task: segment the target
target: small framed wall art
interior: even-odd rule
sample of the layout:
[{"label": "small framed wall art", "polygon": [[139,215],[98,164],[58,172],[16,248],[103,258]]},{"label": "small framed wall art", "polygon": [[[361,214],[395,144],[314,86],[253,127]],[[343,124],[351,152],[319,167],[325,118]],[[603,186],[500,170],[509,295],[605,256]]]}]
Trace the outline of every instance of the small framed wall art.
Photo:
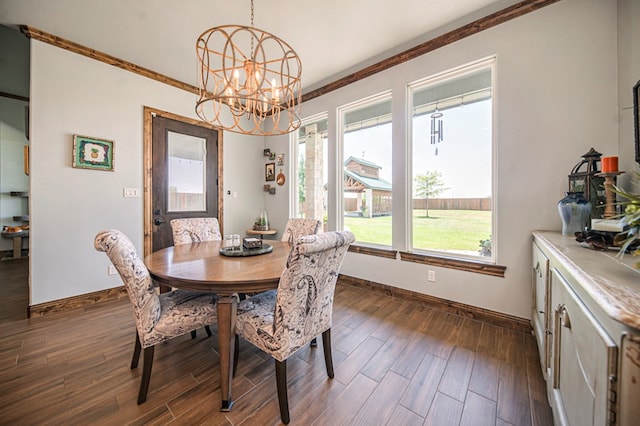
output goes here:
[{"label": "small framed wall art", "polygon": [[82,168],[109,171],[114,171],[114,141],[78,135],[74,135],[73,144],[73,157],[72,166],[75,168]]},{"label": "small framed wall art", "polygon": [[268,181],[274,181],[275,179],[275,163],[267,163],[265,166],[265,180]]}]

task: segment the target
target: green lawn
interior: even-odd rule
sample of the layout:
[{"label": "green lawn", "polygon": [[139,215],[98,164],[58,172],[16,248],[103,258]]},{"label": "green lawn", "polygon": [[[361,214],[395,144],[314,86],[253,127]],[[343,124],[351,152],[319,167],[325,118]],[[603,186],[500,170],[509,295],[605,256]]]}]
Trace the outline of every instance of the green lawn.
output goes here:
[{"label": "green lawn", "polygon": [[[429,210],[429,217],[425,217],[425,210],[413,210],[413,232],[414,236],[413,247],[426,249],[445,250],[468,251],[477,252],[479,248],[479,241],[489,238],[491,234],[491,212],[487,211],[455,210]],[[391,246],[391,216],[371,218],[349,217],[344,218],[345,229],[352,231],[358,241]]]}]

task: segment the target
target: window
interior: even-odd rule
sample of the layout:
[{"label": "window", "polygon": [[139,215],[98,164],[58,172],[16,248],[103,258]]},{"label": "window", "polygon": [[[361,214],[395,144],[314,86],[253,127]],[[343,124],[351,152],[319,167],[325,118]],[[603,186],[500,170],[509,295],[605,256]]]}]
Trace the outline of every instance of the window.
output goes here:
[{"label": "window", "polygon": [[354,233],[358,242],[391,247],[392,240],[392,153],[391,94],[386,93],[339,109],[341,147],[342,151],[342,188],[343,228]]},{"label": "window", "polygon": [[492,259],[493,200],[492,193],[492,112],[493,108],[492,87],[493,59],[410,85],[409,89],[412,112],[412,171],[411,230],[412,249],[446,253],[458,257],[485,257]]},{"label": "window", "polygon": [[327,222],[327,155],[327,117],[323,116],[309,119],[303,122],[299,130],[294,135],[294,154],[296,159],[295,172],[295,184],[293,185],[292,202],[293,209],[292,216],[299,218],[313,218]]},{"label": "window", "polygon": [[206,139],[189,135],[168,131],[167,135],[168,167],[168,212],[206,211],[206,193],[205,189],[206,173]]}]

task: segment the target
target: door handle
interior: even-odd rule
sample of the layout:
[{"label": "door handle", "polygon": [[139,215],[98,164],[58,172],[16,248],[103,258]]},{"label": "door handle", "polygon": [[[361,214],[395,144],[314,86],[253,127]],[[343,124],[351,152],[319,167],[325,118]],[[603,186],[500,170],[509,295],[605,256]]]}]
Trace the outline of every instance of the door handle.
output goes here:
[{"label": "door handle", "polygon": [[561,303],[556,307],[556,311],[557,317],[561,325],[566,328],[571,329],[572,326],[570,317],[566,305]]},{"label": "door handle", "polygon": [[162,224],[164,222],[159,218],[155,218],[154,220],[154,224],[158,226]]}]

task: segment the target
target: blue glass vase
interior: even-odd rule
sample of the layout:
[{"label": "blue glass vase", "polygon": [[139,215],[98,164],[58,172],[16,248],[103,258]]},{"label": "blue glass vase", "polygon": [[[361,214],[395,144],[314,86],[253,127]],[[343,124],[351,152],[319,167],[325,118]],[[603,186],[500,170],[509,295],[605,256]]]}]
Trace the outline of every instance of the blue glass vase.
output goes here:
[{"label": "blue glass vase", "polygon": [[584,196],[582,192],[567,192],[565,197],[560,200],[557,204],[558,209],[562,222],[562,234],[574,236],[576,232],[582,232],[586,226],[587,227],[591,212],[592,207],[590,202]]}]

